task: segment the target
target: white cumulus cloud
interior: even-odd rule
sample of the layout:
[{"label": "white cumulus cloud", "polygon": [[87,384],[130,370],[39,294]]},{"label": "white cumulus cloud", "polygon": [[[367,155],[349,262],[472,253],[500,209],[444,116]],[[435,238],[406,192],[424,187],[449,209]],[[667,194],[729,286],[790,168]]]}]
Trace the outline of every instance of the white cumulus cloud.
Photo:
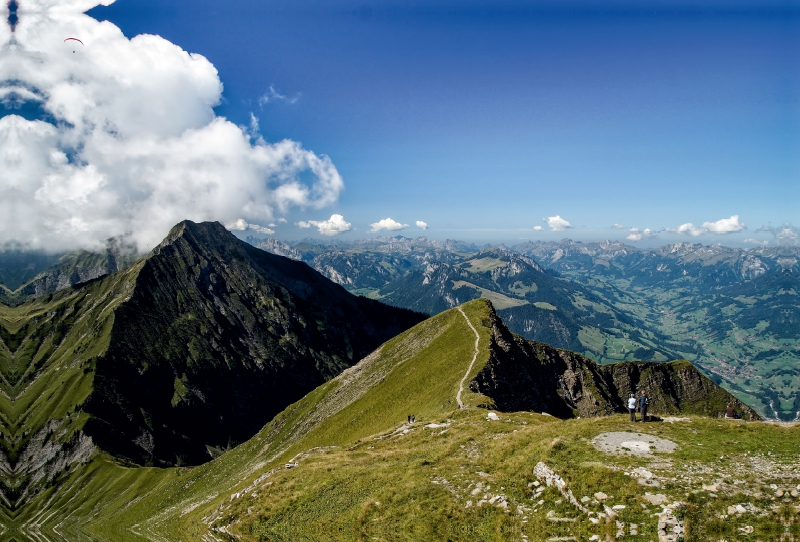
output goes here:
[{"label": "white cumulus cloud", "polygon": [[566,220],[562,218],[558,215],[554,216],[543,219],[551,229],[551,231],[564,231],[572,227],[570,223]]},{"label": "white cumulus cloud", "polygon": [[675,229],[676,233],[683,235],[689,235],[695,237],[702,235],[707,232],[702,227],[698,227],[691,223],[686,223]]},{"label": "white cumulus cloud", "polygon": [[714,222],[705,222],[700,226],[696,226],[692,223],[686,223],[681,225],[674,229],[667,230],[683,235],[688,235],[693,237],[697,237],[707,233],[723,234],[737,233],[747,228],[739,219],[739,215],[732,215],[731,217],[718,220]]},{"label": "white cumulus cloud", "polygon": [[428,229],[428,225],[426,222],[419,220],[416,221],[416,226],[421,229],[425,229],[424,230]]},{"label": "white cumulus cloud", "polygon": [[383,230],[392,231],[398,231],[402,230],[408,226],[408,224],[402,224],[390,218],[379,220],[379,221],[371,224],[370,232],[378,232]]},{"label": "white cumulus cloud", "polygon": [[610,227],[613,229],[625,229],[625,226],[622,225],[618,223],[616,223]]},{"label": "white cumulus cloud", "polygon": [[542,226],[538,225],[533,227],[534,231],[542,231],[544,228]]},{"label": "white cumulus cloud", "polygon": [[[129,234],[142,250],[157,244],[174,224],[182,220],[218,220],[226,224],[242,220],[249,226],[270,222],[294,207],[320,209],[336,201],[345,184],[328,157],[317,155],[291,140],[268,144],[255,133],[216,116],[213,109],[221,100],[222,84],[213,65],[201,55],[190,53],[156,35],[140,35],[128,40],[114,24],[98,21],[82,13],[102,0],[19,0],[19,21],[13,34],[7,25],[0,25],[0,99],[4,104],[42,111],[39,119],[29,120],[13,113],[0,118],[0,243],[17,242],[32,248],[62,250],[78,247],[92,248],[108,237]],[[84,44],[63,41],[66,35],[80,38]]]},{"label": "white cumulus cloud", "polygon": [[319,221],[301,221],[296,224],[302,228],[307,228],[316,227],[321,235],[334,236],[351,230],[351,223],[346,222],[342,214],[333,214],[329,220]]},{"label": "white cumulus cloud", "polygon": [[702,227],[707,231],[719,234],[726,234],[739,232],[745,229],[745,225],[739,221],[739,215],[734,215],[729,218],[717,220],[716,222],[705,222]]}]

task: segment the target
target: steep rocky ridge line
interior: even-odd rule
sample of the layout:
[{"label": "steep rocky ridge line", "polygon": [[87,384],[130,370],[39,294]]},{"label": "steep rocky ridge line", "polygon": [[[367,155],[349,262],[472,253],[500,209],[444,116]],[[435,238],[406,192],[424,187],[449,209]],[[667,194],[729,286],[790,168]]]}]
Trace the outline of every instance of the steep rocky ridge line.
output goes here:
[{"label": "steep rocky ridge line", "polygon": [[628,411],[625,402],[629,394],[646,390],[649,397],[651,413],[670,414],[686,413],[713,416],[724,413],[727,403],[732,403],[739,412],[749,419],[761,419],[755,411],[705,377],[689,361],[681,360],[668,363],[628,362],[600,365],[581,355],[545,344],[527,340],[511,333],[492,308],[490,319],[492,331],[489,360],[470,385],[472,390],[490,397],[498,409],[505,411],[531,410],[548,413],[561,418],[599,416]]}]

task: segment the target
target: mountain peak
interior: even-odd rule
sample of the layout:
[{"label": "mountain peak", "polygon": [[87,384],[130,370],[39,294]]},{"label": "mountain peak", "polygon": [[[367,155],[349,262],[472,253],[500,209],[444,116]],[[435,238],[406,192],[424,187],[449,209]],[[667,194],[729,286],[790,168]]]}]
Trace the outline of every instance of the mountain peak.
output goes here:
[{"label": "mountain peak", "polygon": [[171,464],[177,457],[190,464],[208,459],[208,448],[224,449],[228,442],[242,442],[287,405],[351,365],[391,337],[421,320],[424,316],[351,294],[302,262],[268,253],[239,240],[219,222],[196,223],[188,220],[178,223],[137,269],[135,283],[125,302],[116,310],[108,349],[95,364],[98,382],[85,409],[93,417],[86,430],[106,451],[144,463]]},{"label": "mountain peak", "polygon": [[182,238],[192,239],[206,246],[212,245],[221,246],[225,245],[233,239],[240,241],[218,221],[209,221],[197,223],[190,220],[185,220],[180,222],[173,227],[161,243],[152,250],[150,254],[157,254],[166,247],[171,245]]}]

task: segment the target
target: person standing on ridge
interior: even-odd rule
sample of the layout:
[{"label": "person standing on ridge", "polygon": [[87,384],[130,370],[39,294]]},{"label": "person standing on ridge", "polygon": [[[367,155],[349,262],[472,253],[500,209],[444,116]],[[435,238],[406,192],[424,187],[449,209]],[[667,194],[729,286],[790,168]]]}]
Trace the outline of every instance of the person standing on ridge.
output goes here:
[{"label": "person standing on ridge", "polygon": [[630,415],[630,422],[636,422],[636,414],[635,416],[637,400],[634,393],[631,393],[628,402],[628,408]]},{"label": "person standing on ridge", "polygon": [[645,390],[642,390],[642,394],[639,400],[639,407],[642,419],[641,422],[646,422],[647,418],[647,412],[649,404],[649,400]]}]

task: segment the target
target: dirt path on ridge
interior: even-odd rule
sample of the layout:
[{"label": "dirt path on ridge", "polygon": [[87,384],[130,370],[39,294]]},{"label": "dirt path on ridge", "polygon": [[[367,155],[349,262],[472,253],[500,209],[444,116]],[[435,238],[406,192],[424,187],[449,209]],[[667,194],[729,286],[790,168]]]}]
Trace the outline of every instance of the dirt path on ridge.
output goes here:
[{"label": "dirt path on ridge", "polygon": [[472,369],[479,353],[479,340],[480,338],[479,334],[461,307],[459,305],[458,310],[464,316],[469,326],[475,334],[476,338],[475,343],[475,351],[471,362],[464,376],[460,381],[459,390],[456,397],[459,409],[464,408],[464,405],[461,399],[461,395],[464,389],[464,384]]}]

